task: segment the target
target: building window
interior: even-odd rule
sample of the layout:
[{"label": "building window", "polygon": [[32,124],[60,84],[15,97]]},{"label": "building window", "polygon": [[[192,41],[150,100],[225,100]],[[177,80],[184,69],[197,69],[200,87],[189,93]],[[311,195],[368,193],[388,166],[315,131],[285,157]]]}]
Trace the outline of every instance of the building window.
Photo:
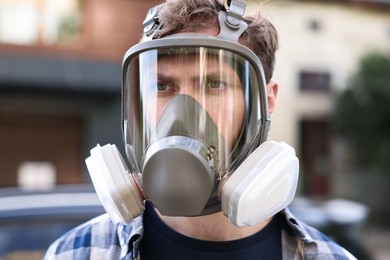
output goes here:
[{"label": "building window", "polygon": [[301,91],[315,91],[326,92],[330,90],[330,80],[331,78],[329,73],[327,72],[321,72],[305,71],[301,71],[299,77],[300,85],[299,83]]},{"label": "building window", "polygon": [[330,191],[331,165],[331,158],[330,154],[331,148],[330,146],[331,130],[329,122],[325,120],[321,120],[313,121],[303,120],[300,124],[301,154],[301,168],[304,173],[303,186],[304,192],[308,195],[327,195]]},{"label": "building window", "polygon": [[74,43],[80,36],[81,18],[80,5],[79,0],[0,0],[0,43],[23,45],[34,45],[41,44],[48,45]]},{"label": "building window", "polygon": [[315,31],[320,31],[322,29],[322,25],[321,22],[315,19],[312,19],[308,21],[308,28],[312,31],[317,32]]}]

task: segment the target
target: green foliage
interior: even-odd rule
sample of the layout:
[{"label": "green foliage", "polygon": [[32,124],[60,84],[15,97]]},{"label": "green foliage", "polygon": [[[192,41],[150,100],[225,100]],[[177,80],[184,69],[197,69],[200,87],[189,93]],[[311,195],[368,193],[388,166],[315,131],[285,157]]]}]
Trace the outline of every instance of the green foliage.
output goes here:
[{"label": "green foliage", "polygon": [[390,56],[386,56],[378,53],[372,53],[362,58],[357,73],[351,77],[346,90],[339,96],[336,105],[336,110],[334,116],[334,124],[336,131],[351,141],[357,161],[360,166],[373,167],[390,172]]}]

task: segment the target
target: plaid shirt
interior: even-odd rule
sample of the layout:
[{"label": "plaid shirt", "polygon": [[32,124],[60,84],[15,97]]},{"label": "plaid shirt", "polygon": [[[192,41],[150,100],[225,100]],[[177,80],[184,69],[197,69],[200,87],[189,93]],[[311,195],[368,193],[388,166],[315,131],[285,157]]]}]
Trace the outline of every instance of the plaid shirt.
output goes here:
[{"label": "plaid shirt", "polygon": [[[106,213],[85,223],[67,233],[52,244],[49,248],[44,258],[48,260],[63,259],[139,259],[139,250],[143,232],[142,217],[138,217],[134,222],[128,225],[116,224],[112,223]],[[323,234],[317,230],[296,219],[287,208],[280,213],[285,217],[287,224],[282,232],[282,251],[283,259],[302,259],[339,260],[356,259],[351,254],[328,238]]]}]

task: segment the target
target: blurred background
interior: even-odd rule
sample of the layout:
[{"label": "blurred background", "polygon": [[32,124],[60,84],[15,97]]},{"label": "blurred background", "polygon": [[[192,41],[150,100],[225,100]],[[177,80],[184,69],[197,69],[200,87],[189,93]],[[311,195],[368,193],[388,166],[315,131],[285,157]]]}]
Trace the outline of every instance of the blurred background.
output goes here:
[{"label": "blurred background", "polygon": [[[156,4],[156,0],[0,0],[0,259],[22,259],[27,255],[39,259],[50,242],[73,226],[103,212],[90,181],[84,160],[96,144],[115,143],[123,152],[120,124],[120,106],[121,62],[125,51],[139,40],[142,30],[142,22],[148,8]],[[277,54],[274,77],[280,84],[277,110],[272,116],[270,139],[283,140],[295,147],[301,164],[299,189],[291,208],[300,218],[322,230],[362,259],[390,259],[390,205],[387,201],[390,196],[390,39],[390,0],[325,0],[321,1],[281,0],[255,1],[248,0],[247,13],[260,9],[263,15],[274,23],[279,33],[280,43]]]}]

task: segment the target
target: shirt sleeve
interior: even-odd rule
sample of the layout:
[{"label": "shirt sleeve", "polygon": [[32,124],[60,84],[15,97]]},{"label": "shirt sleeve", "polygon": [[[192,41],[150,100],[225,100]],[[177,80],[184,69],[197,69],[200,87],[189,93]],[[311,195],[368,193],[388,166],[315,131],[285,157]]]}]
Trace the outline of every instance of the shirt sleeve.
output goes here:
[{"label": "shirt sleeve", "polygon": [[117,225],[111,222],[108,216],[105,214],[89,221],[71,230],[52,243],[46,252],[44,259],[50,260],[57,259],[119,259],[120,253],[121,251],[119,239],[117,233]]}]

